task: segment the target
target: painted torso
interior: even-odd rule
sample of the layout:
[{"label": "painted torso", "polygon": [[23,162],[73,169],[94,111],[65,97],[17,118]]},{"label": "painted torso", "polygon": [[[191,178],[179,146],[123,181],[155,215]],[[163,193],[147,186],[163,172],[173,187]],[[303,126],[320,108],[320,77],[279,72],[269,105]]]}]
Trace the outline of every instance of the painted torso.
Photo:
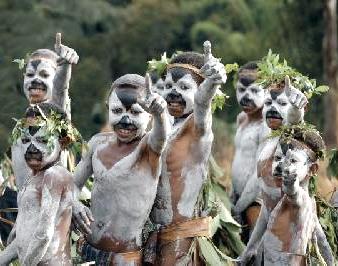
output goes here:
[{"label": "painted torso", "polygon": [[[46,252],[39,265],[71,265],[69,236],[70,230],[71,219],[72,187],[73,189],[70,173],[62,167],[58,166],[54,166],[46,170],[45,174],[51,173],[52,171],[56,171],[65,177],[63,182],[61,182],[62,188],[62,193],[60,202],[55,220],[54,230],[55,230],[51,241]],[[26,252],[31,241],[34,237],[35,229],[39,223],[39,216],[41,209],[42,185],[44,177],[42,175],[33,178],[26,182],[18,195],[18,214],[16,222],[16,241],[18,248],[18,256],[21,261],[25,258]]]},{"label": "painted torso", "polygon": [[207,162],[210,154],[213,137],[212,132],[206,132],[204,136],[199,136],[195,129],[194,118],[191,114],[183,123],[172,131],[162,158],[162,169],[160,181],[158,187],[157,197],[155,201],[153,213],[153,218],[155,222],[164,225],[185,221],[197,215],[194,211],[196,206],[197,200],[207,176]]},{"label": "painted torso", "polygon": [[300,188],[300,194],[302,205],[298,206],[291,202],[285,194],[271,214],[263,242],[264,248],[264,265],[304,265],[307,245],[311,237],[314,230],[315,221],[315,202],[309,196],[307,192]]},{"label": "painted torso", "polygon": [[257,165],[257,153],[259,145],[260,139],[261,128],[263,124],[262,119],[258,119],[254,121],[249,121],[247,116],[244,112],[239,115],[239,125],[235,137],[235,152],[234,159],[232,165],[232,179],[233,189],[236,197],[240,195],[249,179],[256,171]]},{"label": "painted torso", "polygon": [[144,137],[138,142],[122,147],[118,145],[116,137],[113,133],[103,133],[95,136],[92,158],[92,165],[94,176],[94,184],[92,192],[91,209],[95,221],[91,225],[92,234],[88,236],[87,240],[94,246],[102,250],[106,250],[118,252],[125,252],[129,250],[134,250],[141,246],[141,235],[143,227],[147,219],[155,198],[160,166],[160,156],[151,150],[147,143],[148,135]]}]

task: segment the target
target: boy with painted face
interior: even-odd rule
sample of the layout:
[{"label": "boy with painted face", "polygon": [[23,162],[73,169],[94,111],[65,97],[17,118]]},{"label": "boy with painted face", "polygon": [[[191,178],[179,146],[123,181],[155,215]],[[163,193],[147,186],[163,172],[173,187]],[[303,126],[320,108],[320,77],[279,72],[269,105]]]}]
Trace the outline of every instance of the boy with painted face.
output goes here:
[{"label": "boy with painted face", "polygon": [[309,195],[309,181],[310,177],[318,172],[318,163],[319,155],[325,148],[324,143],[319,134],[314,131],[302,132],[294,133],[294,138],[290,140],[280,140],[275,153],[272,168],[272,173],[281,184],[282,190],[282,197],[268,218],[267,228],[263,237],[263,249],[264,265],[306,265],[306,253],[308,244],[311,239],[317,243],[321,250],[323,257],[328,266],[334,264],[332,252],[319,222],[316,212],[315,199]]},{"label": "boy with painted face", "polygon": [[[156,191],[161,167],[160,157],[167,138],[165,109],[167,104],[164,99],[158,95],[151,92],[151,82],[148,74],[145,79],[141,76],[134,74],[127,74],[114,81],[108,99],[109,119],[113,132],[96,134],[89,142],[89,149],[76,168],[74,175],[77,192],[81,190],[89,176],[94,174],[94,183],[92,194],[90,210],[78,202],[74,202],[74,220],[80,230],[85,234],[85,238],[81,238],[78,244],[78,252],[85,261],[95,261],[97,265],[141,265],[142,247],[142,230],[148,217],[156,195]],[[153,126],[150,132],[145,132],[150,119],[150,113],[153,119]],[[143,94],[147,94],[143,100]]]},{"label": "boy with painted face", "polygon": [[17,257],[22,265],[71,265],[69,235],[70,231],[73,183],[71,174],[63,167],[59,163],[60,153],[69,140],[66,132],[54,133],[50,135],[48,129],[51,125],[47,119],[52,111],[58,114],[62,117],[62,121],[66,124],[65,114],[55,106],[48,104],[42,104],[27,108],[26,118],[21,126],[20,131],[22,133],[17,141],[21,143],[25,151],[24,155],[25,161],[33,173],[27,177],[23,186],[18,195],[18,214],[16,222],[16,238],[8,245],[4,251],[0,253],[0,265],[6,265],[13,259]]},{"label": "boy with painted face", "polygon": [[226,74],[224,66],[220,61],[212,56],[210,42],[204,42],[204,55],[192,52],[182,53],[173,58],[167,68],[164,93],[170,115],[174,116],[174,122],[172,131],[162,159],[163,164],[162,171],[152,215],[153,222],[163,226],[159,235],[159,240],[157,265],[174,265],[182,263],[185,265],[191,263],[189,256],[189,251],[195,236],[208,235],[209,217],[200,217],[196,205],[204,183],[207,177],[207,165],[213,140],[211,103],[218,87],[226,81]]},{"label": "boy with painted face", "polygon": [[[45,102],[56,104],[66,113],[68,118],[70,119],[70,103],[68,95],[68,91],[71,74],[71,68],[73,64],[77,64],[79,57],[74,49],[73,49],[61,44],[61,33],[56,34],[55,52],[48,49],[39,49],[35,51],[30,55],[24,76],[23,86],[25,95],[30,104],[35,104]],[[12,154],[12,165],[18,189],[20,190],[27,175],[30,171],[29,167],[24,162],[22,146],[21,148],[18,144],[11,146]]]},{"label": "boy with painted face", "polygon": [[[282,181],[272,170],[272,166],[274,158],[274,154],[280,137],[274,137],[272,138],[266,138],[262,145],[262,149],[258,158],[257,169],[258,177],[255,182],[247,185],[242,194],[249,193],[256,196],[261,190],[262,202],[260,214],[255,227],[245,250],[242,256],[242,261],[245,262],[256,254],[260,241],[266,229],[270,214],[282,197]],[[265,103],[263,109],[263,116],[267,127],[266,128],[265,136],[268,136],[270,130],[274,130],[284,125],[292,125],[302,123],[304,115],[304,108],[307,103],[305,95],[290,84],[290,80],[287,75],[283,87],[277,86],[270,86],[267,90],[267,95],[265,99]],[[248,200],[243,197],[243,205],[246,206]]]},{"label": "boy with painted face", "polygon": [[[257,63],[253,62],[249,62],[240,68],[238,74],[238,81],[236,85],[236,92],[237,100],[243,110],[237,117],[237,129],[235,139],[235,153],[232,165],[232,172],[233,198],[235,206],[234,211],[236,215],[240,215],[245,210],[239,205],[241,204],[236,205],[237,200],[241,195],[247,183],[252,181],[251,179],[255,180],[257,175],[257,159],[259,152],[259,147],[263,140],[262,137],[262,131],[264,123],[262,117],[262,110],[265,96],[263,87],[255,82],[257,78]],[[259,211],[259,207],[252,206],[251,208],[248,208],[248,214]],[[256,200],[253,197],[251,202],[247,204],[251,204]],[[252,225],[248,219],[246,219],[249,226]]]}]

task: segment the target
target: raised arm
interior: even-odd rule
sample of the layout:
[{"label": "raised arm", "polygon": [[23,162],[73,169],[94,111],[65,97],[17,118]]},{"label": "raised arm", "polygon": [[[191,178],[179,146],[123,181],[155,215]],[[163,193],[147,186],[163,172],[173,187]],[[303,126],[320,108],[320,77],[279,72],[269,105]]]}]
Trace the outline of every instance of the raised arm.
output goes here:
[{"label": "raised arm", "polygon": [[305,95],[299,90],[293,87],[288,76],[286,76],[285,81],[285,92],[287,97],[288,97],[291,104],[291,107],[288,112],[287,117],[287,124],[292,125],[300,123],[304,121],[304,107],[307,105],[308,101]]},{"label": "raised arm", "polygon": [[216,90],[220,88],[221,84],[225,83],[227,78],[225,69],[224,65],[220,61],[220,59],[214,58],[211,52],[211,43],[208,41],[204,41],[204,58],[205,64],[200,70],[203,75],[205,79],[200,86],[195,94],[194,103],[194,112],[195,126],[199,134],[203,135],[207,132],[211,130],[212,116],[211,110],[211,106],[212,100],[216,92]]},{"label": "raised arm", "polygon": [[165,112],[166,106],[166,102],[161,96],[156,93],[153,93],[151,87],[152,87],[150,75],[147,73],[145,77],[146,85],[146,94],[144,99],[138,99],[138,103],[148,112],[153,115],[153,126],[148,139],[148,144],[151,148],[151,149],[157,153],[161,153],[163,149],[167,139],[169,119],[167,113]]},{"label": "raised arm", "polygon": [[68,92],[71,76],[71,72],[72,64],[78,64],[79,57],[74,49],[73,49],[61,44],[61,33],[57,33],[56,35],[55,50],[58,56],[59,56],[58,63],[57,73],[54,80],[53,97],[53,102],[60,106],[67,114],[70,118],[70,100]]},{"label": "raised arm", "polygon": [[46,173],[46,175],[42,190],[41,203],[41,207],[39,215],[39,222],[36,226],[33,235],[24,258],[23,265],[37,265],[41,260],[43,258],[52,239],[54,234],[56,222],[56,217],[59,207],[61,197],[63,190],[63,186],[59,183],[58,178],[54,175],[52,176]]}]

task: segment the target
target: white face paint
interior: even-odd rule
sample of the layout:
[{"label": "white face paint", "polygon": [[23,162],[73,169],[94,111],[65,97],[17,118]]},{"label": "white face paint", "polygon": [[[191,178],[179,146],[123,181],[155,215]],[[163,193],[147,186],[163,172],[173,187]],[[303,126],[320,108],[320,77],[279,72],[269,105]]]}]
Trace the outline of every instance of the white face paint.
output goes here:
[{"label": "white face paint", "polygon": [[260,85],[255,83],[251,83],[251,84],[247,86],[243,85],[239,80],[236,85],[236,95],[238,103],[242,106],[243,110],[248,113],[252,113],[262,108],[264,103],[265,97],[265,93],[263,87]]},{"label": "white face paint", "polygon": [[[30,133],[28,129],[26,133],[25,133],[23,137],[19,140],[19,145],[22,145],[23,149],[25,153],[25,158],[28,166],[34,170],[39,170],[46,166],[55,162],[59,159],[61,151],[61,147],[57,136],[52,136],[47,139],[46,136],[46,127],[40,127],[36,133],[34,132]],[[36,154],[31,156],[30,152]],[[51,144],[49,148],[48,143],[52,143]],[[41,157],[38,155],[41,154]]]},{"label": "white face paint", "polygon": [[285,93],[285,90],[280,93],[279,93],[274,90],[270,91],[266,92],[265,100],[263,108],[263,117],[267,124],[270,128],[275,129],[279,128],[282,124],[286,124],[287,122],[287,115],[289,110],[292,106],[288,98]]},{"label": "white face paint", "polygon": [[284,155],[280,144],[279,142],[278,144],[273,158],[272,167],[272,176],[278,178],[280,178],[282,175],[282,166],[285,160],[285,153]]},{"label": "white face paint", "polygon": [[163,97],[164,97],[165,82],[164,81],[162,78],[159,78],[153,86],[153,91],[157,93]]},{"label": "white face paint", "polygon": [[27,65],[25,74],[24,75],[24,92],[26,96],[30,103],[37,103],[52,99],[51,98],[52,96],[53,83],[56,72],[55,64],[51,60],[41,58],[43,59],[38,59],[30,60]]},{"label": "white face paint", "polygon": [[288,149],[286,152],[285,158],[283,164],[282,163],[283,176],[288,175],[293,175],[295,178],[295,185],[298,186],[308,175],[312,164],[305,150],[299,148],[296,148],[292,149]]},{"label": "white face paint", "polygon": [[[191,75],[192,74],[187,74],[175,82],[173,81],[172,76],[170,72],[168,72],[164,83],[165,87],[163,95],[162,95],[168,103],[168,107],[169,113],[175,117],[180,117],[184,115],[189,114],[193,111],[194,100],[194,96],[198,88],[198,86]],[[177,97],[170,97],[174,95]]]},{"label": "white face paint", "polygon": [[[147,126],[150,120],[150,114],[148,113],[137,103],[132,104],[128,110],[122,103],[118,97],[115,91],[113,91],[110,96],[108,100],[109,114],[109,122],[114,131],[116,132],[117,136],[121,142],[129,142],[135,139],[144,135],[146,131]],[[121,122],[130,124],[125,127],[120,127]]]}]

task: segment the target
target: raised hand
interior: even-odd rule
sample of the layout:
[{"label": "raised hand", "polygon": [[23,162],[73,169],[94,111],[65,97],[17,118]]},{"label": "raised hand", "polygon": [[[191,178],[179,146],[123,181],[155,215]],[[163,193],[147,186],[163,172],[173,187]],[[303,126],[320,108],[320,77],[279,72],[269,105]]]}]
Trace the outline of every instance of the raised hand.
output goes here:
[{"label": "raised hand", "polygon": [[152,88],[152,84],[151,79],[149,74],[147,73],[145,77],[145,95],[138,98],[138,102],[145,111],[152,114],[160,114],[165,110],[166,106],[166,102],[159,94],[155,93],[153,93]]},{"label": "raised hand", "polygon": [[73,49],[62,44],[61,41],[61,33],[56,33],[55,50],[55,51],[59,57],[58,62],[59,65],[66,63],[71,64],[77,64],[79,59],[79,56],[78,56],[76,51]]},{"label": "raised hand", "polygon": [[285,79],[285,88],[284,88],[286,96],[287,96],[291,104],[297,108],[300,109],[304,108],[307,105],[308,101],[305,95],[299,90],[293,87],[290,81],[290,80],[289,76],[286,76]]},{"label": "raised hand", "polygon": [[212,55],[211,49],[211,45],[210,41],[205,41],[203,45],[204,51],[204,65],[200,70],[202,74],[205,78],[210,80],[215,84],[223,84],[227,81],[227,77],[224,65],[220,62],[220,59],[216,58]]}]

